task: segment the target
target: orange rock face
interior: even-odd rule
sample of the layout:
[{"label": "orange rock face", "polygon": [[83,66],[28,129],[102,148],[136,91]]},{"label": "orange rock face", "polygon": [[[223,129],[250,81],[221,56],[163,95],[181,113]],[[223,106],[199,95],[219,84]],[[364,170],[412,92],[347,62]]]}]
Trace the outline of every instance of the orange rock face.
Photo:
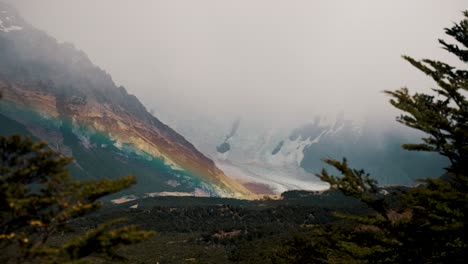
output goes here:
[{"label": "orange rock face", "polygon": [[60,98],[54,94],[34,87],[8,83],[0,80],[0,87],[4,96],[3,101],[27,108],[42,115],[61,120],[67,120],[76,125],[83,126],[94,131],[108,135],[118,144],[128,146],[161,160],[175,170],[182,170],[189,171],[200,179],[213,185],[220,195],[242,198],[248,198],[252,193],[243,186],[226,176],[222,171],[215,166],[214,162],[198,151],[194,146],[173,130],[148,113],[138,115],[129,111],[120,105],[108,101],[104,103],[91,95],[87,95],[85,99],[73,97]]}]

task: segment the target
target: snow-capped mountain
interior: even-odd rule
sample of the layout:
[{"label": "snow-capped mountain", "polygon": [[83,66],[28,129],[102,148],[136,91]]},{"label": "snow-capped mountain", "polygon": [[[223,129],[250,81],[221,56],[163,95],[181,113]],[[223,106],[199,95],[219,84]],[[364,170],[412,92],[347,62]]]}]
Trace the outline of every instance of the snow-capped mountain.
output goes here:
[{"label": "snow-capped mountain", "polygon": [[412,131],[400,129],[390,129],[383,131],[374,128],[379,125],[368,121],[349,121],[341,114],[334,118],[319,118],[295,128],[269,126],[256,122],[243,121],[236,120],[231,124],[223,120],[214,119],[206,121],[209,131],[204,130],[190,122],[176,123],[179,130],[185,136],[207,155],[228,175],[237,179],[254,192],[264,192],[279,193],[287,190],[298,189],[318,190],[325,189],[329,186],[321,181],[314,175],[327,165],[321,159],[328,158],[340,159],[346,156],[351,166],[358,169],[362,168],[371,173],[381,184],[388,185],[398,184],[413,185],[416,178],[429,177],[436,177],[444,174],[442,169],[447,163],[444,159],[434,154],[409,152],[400,148],[401,144],[411,142],[417,142],[420,136]]},{"label": "snow-capped mountain", "polygon": [[[440,176],[446,161],[434,155],[426,153],[410,153],[399,148],[402,143],[415,142],[421,136],[406,130],[394,129],[376,132],[379,123],[366,121],[359,122],[347,120],[343,114],[333,118],[318,118],[288,125],[278,125],[245,119],[229,119],[218,117],[190,115],[181,116],[170,112],[150,114],[136,97],[127,93],[126,89],[115,85],[110,75],[92,63],[84,52],[78,50],[71,44],[61,44],[45,33],[28,24],[9,6],[0,3],[0,88],[4,96],[0,104],[0,133],[22,133],[49,141],[54,148],[76,158],[76,173],[89,177],[112,174],[118,175],[132,173],[139,177],[139,191],[147,193],[161,192],[186,193],[208,195],[245,196],[255,193],[278,193],[293,189],[321,190],[329,187],[314,175],[324,167],[323,158],[348,159],[353,167],[367,169],[381,184],[414,184],[414,178]],[[231,178],[241,181],[242,186]]]}]

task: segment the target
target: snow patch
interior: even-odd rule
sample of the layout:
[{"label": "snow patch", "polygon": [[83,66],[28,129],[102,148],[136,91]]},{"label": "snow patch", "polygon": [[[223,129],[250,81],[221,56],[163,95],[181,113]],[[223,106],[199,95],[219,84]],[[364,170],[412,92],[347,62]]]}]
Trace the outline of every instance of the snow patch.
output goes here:
[{"label": "snow patch", "polygon": [[283,140],[283,143],[280,150],[274,154],[267,156],[267,162],[271,165],[278,166],[295,165],[299,166],[304,158],[304,149],[309,146],[315,143],[318,143],[321,137],[325,132],[325,131],[318,136],[312,141],[310,137],[305,140],[299,137],[294,140],[287,139]]},{"label": "snow patch", "polygon": [[146,192],[145,197],[149,197],[172,196],[186,197],[187,196],[195,196],[194,193],[186,192],[155,192],[153,193],[147,193]]},{"label": "snow patch", "polygon": [[213,196],[211,193],[203,189],[199,188],[195,188],[193,192],[174,192],[166,191],[162,192],[146,193],[144,197],[159,197],[170,196],[189,197],[209,197]]},{"label": "snow patch", "polygon": [[138,200],[138,197],[134,195],[128,195],[130,196],[125,196],[115,199],[111,200],[112,203],[116,204],[120,204],[136,200],[137,198]]},{"label": "snow patch", "polygon": [[[15,25],[7,25],[11,23],[7,22],[9,23],[4,23],[0,18],[0,32],[4,32],[8,33],[9,32],[22,30],[23,28],[19,26]],[[7,16],[7,20],[10,20],[9,16],[8,18]],[[3,12],[5,12],[4,10]]]},{"label": "snow patch", "polygon": [[248,183],[250,182],[263,184],[268,186],[272,191],[278,194],[290,190],[324,190],[329,188],[328,184],[319,180],[319,179],[312,174],[308,173],[299,167],[293,166],[272,166],[263,163],[237,164],[230,161],[221,161],[217,160],[217,165],[229,176],[241,182]]}]

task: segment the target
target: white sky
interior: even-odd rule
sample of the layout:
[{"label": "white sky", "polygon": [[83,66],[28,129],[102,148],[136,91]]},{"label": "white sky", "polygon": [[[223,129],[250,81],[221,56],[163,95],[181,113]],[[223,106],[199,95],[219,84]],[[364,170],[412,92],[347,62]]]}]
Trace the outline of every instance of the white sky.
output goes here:
[{"label": "white sky", "polygon": [[413,89],[430,87],[428,79],[401,59],[402,54],[453,61],[452,57],[440,48],[437,39],[444,36],[443,28],[462,19],[461,11],[468,8],[468,1],[464,0],[307,0],[232,0],[131,0],[9,0],[30,23],[61,41],[71,42],[86,53],[93,62],[110,73],[117,84],[125,86],[129,92],[137,95],[146,106],[167,119],[196,114],[231,119],[238,117],[261,121],[287,123],[292,120],[312,120],[315,115],[329,115],[343,110],[349,117],[395,115],[381,91],[407,86]]}]

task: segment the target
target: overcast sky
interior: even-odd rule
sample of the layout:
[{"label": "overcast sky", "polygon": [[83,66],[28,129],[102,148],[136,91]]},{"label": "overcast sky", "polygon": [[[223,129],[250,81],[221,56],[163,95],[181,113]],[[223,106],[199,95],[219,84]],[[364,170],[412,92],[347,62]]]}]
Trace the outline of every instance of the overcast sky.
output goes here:
[{"label": "overcast sky", "polygon": [[426,57],[454,61],[437,43],[437,39],[444,36],[443,28],[462,18],[461,11],[468,8],[468,0],[340,0],[282,0],[185,0],[9,0],[30,23],[61,41],[71,42],[86,53],[93,62],[110,73],[117,84],[125,86],[130,93],[136,94],[148,108],[169,119],[181,115],[200,113],[230,118],[240,117],[256,120],[272,120],[313,119],[314,114],[327,115],[342,111],[348,116],[379,115],[390,114],[388,100],[381,92],[386,89],[395,89],[406,85],[412,88],[428,88],[431,84],[428,79],[401,59],[401,54],[408,54],[417,58]]}]

